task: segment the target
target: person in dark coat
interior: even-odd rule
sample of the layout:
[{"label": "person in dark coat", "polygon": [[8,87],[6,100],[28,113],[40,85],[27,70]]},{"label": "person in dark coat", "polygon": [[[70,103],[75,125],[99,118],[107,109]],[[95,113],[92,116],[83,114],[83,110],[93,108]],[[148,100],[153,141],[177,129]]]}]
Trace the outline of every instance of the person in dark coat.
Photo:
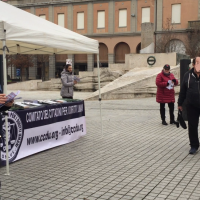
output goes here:
[{"label": "person in dark coat", "polygon": [[185,100],[186,100],[186,106],[188,122],[188,127],[189,139],[191,148],[189,152],[189,154],[195,154],[197,151],[199,147],[198,128],[200,113],[200,57],[197,57],[194,61],[193,59],[193,64],[194,68],[193,68],[185,74],[183,80],[180,91],[178,101],[178,109],[182,111],[183,109],[182,105]]},{"label": "person in dark coat", "polygon": [[163,70],[157,75],[156,80],[157,89],[156,100],[159,104],[160,102],[160,113],[163,126],[164,125],[168,125],[165,119],[165,103],[168,103],[169,110],[170,114],[170,124],[176,124],[175,120],[174,119],[174,109],[175,95],[174,86],[178,85],[178,81],[170,71],[170,67],[169,65],[165,65],[163,68]]}]

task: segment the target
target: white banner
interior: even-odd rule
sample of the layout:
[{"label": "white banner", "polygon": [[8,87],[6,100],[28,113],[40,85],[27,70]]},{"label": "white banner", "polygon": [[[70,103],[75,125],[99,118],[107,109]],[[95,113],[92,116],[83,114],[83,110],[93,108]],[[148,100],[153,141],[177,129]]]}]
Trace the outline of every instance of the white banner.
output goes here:
[{"label": "white banner", "polygon": [[69,143],[74,141],[78,139],[86,134],[86,130],[85,115],[84,117],[72,119],[66,121],[58,122],[54,124],[47,125],[33,128],[24,130],[24,135],[22,143],[19,151],[17,156],[15,160],[21,159],[22,158],[36,153],[42,151],[61,145]]},{"label": "white banner", "polygon": [[[8,144],[9,162],[13,162],[20,159],[39,152],[61,145],[74,141],[78,139],[86,134],[86,125],[85,118],[84,101],[78,101],[80,102],[65,103],[60,105],[46,106],[39,108],[15,111],[8,111]],[[0,139],[0,158],[2,164],[5,165],[6,157],[6,137],[5,118],[2,119],[3,124],[2,131]]]}]

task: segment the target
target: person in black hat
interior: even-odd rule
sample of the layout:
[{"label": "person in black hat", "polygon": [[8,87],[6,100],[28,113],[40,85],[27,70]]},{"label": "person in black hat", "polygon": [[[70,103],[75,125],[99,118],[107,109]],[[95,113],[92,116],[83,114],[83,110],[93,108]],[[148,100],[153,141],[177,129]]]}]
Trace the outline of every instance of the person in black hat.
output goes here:
[{"label": "person in black hat", "polygon": [[188,127],[189,139],[191,148],[189,152],[189,154],[195,154],[197,151],[199,147],[198,128],[200,113],[200,57],[196,57],[193,61],[193,64],[194,68],[193,68],[185,74],[183,80],[180,91],[179,95],[178,104],[178,109],[182,111],[183,109],[182,105],[183,105],[184,100],[186,100],[186,106],[188,122]]},{"label": "person in black hat", "polygon": [[170,115],[170,124],[176,124],[175,120],[174,119],[174,109],[175,95],[174,86],[178,85],[178,81],[170,71],[170,65],[166,64],[163,68],[163,70],[157,75],[156,80],[157,89],[156,100],[159,104],[160,102],[160,113],[163,126],[164,125],[168,125],[165,119],[165,103],[169,103],[168,104]]}]

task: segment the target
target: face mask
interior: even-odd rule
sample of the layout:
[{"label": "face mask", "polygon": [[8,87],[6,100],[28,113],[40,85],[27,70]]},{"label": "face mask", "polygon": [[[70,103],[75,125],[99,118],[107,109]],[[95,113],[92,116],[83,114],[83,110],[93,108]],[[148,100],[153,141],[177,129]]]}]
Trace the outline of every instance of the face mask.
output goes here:
[{"label": "face mask", "polygon": [[170,75],[170,72],[166,73],[163,69],[163,73],[166,75]]}]

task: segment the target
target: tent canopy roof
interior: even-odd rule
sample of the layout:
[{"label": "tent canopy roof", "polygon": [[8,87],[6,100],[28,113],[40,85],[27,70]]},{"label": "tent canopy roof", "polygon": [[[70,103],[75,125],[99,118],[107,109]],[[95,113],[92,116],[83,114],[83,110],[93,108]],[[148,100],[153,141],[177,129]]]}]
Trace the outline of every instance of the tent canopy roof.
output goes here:
[{"label": "tent canopy roof", "polygon": [[[53,23],[34,15],[15,7],[1,1],[0,2],[0,50],[1,49],[2,45],[2,40],[6,37],[6,44],[9,50],[9,54],[72,54],[98,54],[98,48],[99,44],[98,41],[91,39],[79,34],[59,26]],[[2,49],[0,52],[2,55]],[[4,35],[4,30],[6,31]]]}]

